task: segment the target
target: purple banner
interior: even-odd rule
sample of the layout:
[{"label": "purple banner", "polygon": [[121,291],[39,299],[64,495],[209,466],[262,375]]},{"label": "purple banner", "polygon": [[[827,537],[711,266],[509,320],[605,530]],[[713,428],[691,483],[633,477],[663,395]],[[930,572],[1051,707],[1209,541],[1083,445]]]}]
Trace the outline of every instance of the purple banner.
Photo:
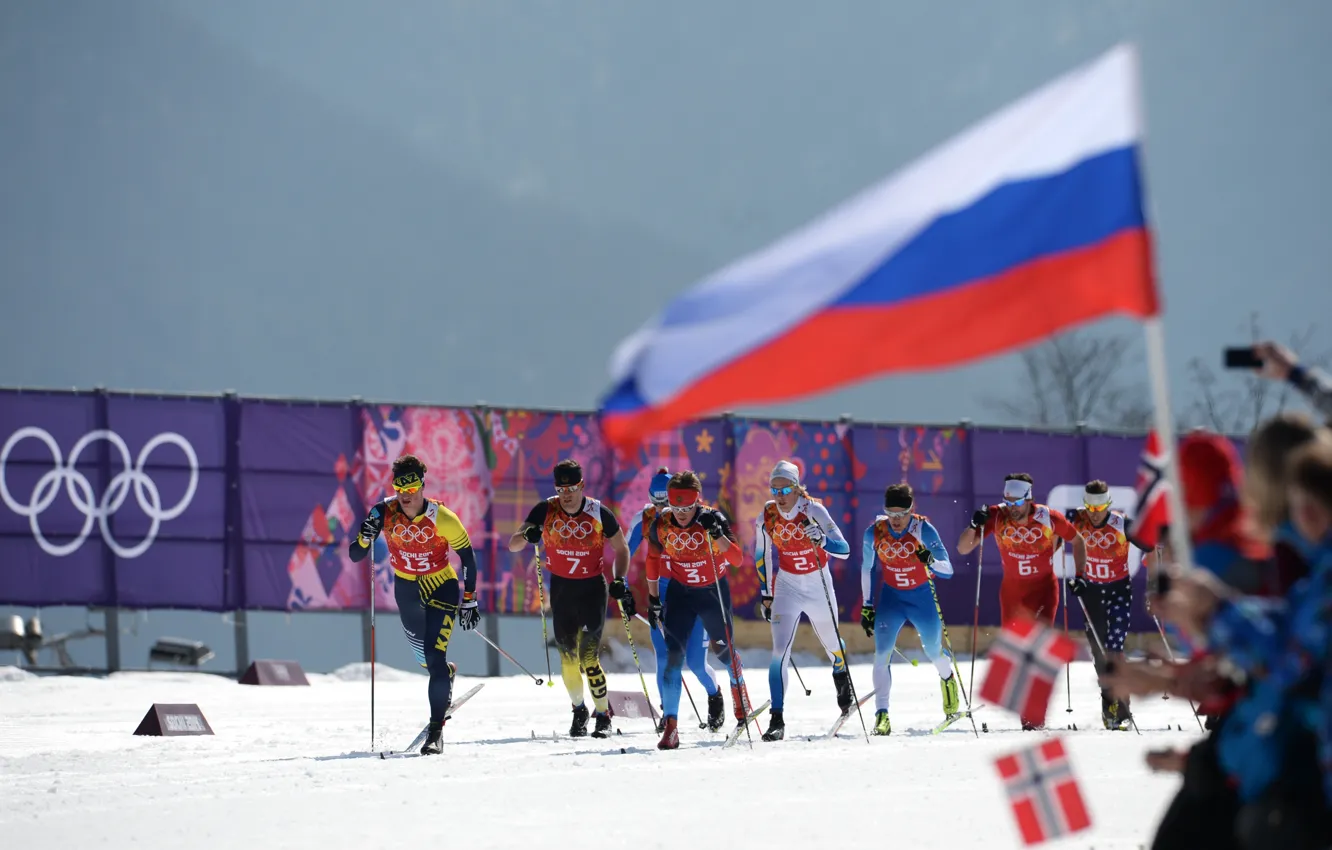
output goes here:
[{"label": "purple banner", "polygon": [[[1037,499],[1059,509],[1076,506],[1088,478],[1106,479],[1117,507],[1130,512],[1141,437],[720,417],[701,420],[653,437],[631,457],[611,455],[590,413],[100,394],[0,391],[0,496],[0,603],[30,605],[76,604],[158,608],[362,610],[369,604],[370,564],[352,564],[345,551],[370,503],[390,494],[391,462],[405,452],[417,454],[428,466],[428,494],[456,511],[470,535],[480,565],[480,601],[485,611],[537,612],[533,550],[509,553],[507,540],[534,504],[552,495],[551,468],[566,456],[583,464],[590,494],[613,508],[626,530],[646,501],[648,482],[658,466],[699,473],[706,500],[728,511],[747,554],[744,565],[729,572],[738,617],[757,618],[758,584],[752,561],[754,523],[768,497],[769,470],[780,459],[794,460],[810,493],[823,501],[851,544],[851,558],[832,562],[837,607],[844,620],[855,620],[861,600],[861,540],[881,508],[885,486],[906,481],[951,551],[976,506],[998,501],[1005,473],[1028,472],[1036,479]],[[954,557],[956,576],[937,585],[947,621],[966,625],[974,620],[978,558]],[[980,621],[995,625],[1000,568],[993,541],[983,548]],[[393,610],[392,577],[380,542],[374,568],[377,607]],[[644,595],[642,546],[631,562],[630,584]],[[1134,612],[1134,629],[1153,627],[1139,600]],[[1068,612],[1071,628],[1082,623],[1078,605]]]},{"label": "purple banner", "polygon": [[226,560],[226,445],[223,400],[215,398],[167,398],[90,394],[12,393],[0,394],[0,431],[6,435],[0,454],[0,491],[5,509],[0,515],[0,555],[4,564],[0,598],[11,604],[46,605],[73,604],[226,609],[240,600],[228,592],[230,577]]}]

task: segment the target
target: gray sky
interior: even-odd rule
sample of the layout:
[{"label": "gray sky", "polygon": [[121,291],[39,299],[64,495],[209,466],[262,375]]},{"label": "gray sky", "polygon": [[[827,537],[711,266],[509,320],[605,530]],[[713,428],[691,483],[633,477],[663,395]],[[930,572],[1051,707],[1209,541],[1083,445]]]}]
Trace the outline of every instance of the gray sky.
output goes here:
[{"label": "gray sky", "polygon": [[[0,276],[11,306],[0,314],[0,384],[246,393],[591,408],[607,385],[606,362],[617,341],[709,271],[782,235],[1002,105],[1125,38],[1142,47],[1148,128],[1147,182],[1164,294],[1172,381],[1178,398],[1189,395],[1184,365],[1192,355],[1219,364],[1223,345],[1242,341],[1251,311],[1279,338],[1332,316],[1324,200],[1332,195],[1332,58],[1332,4],[1315,0],[1267,3],[1232,0],[979,0],[942,4],[882,0],[624,3],[493,0],[482,2],[330,0],[73,0],[0,6]],[[1019,370],[1011,356],[962,369],[872,382],[771,412],[905,421],[1004,420],[981,399],[1020,392]],[[443,365],[436,374],[400,362],[412,351]],[[1099,328],[1136,333],[1134,325],[1110,321]],[[1140,358],[1126,379],[1146,380]]]}]

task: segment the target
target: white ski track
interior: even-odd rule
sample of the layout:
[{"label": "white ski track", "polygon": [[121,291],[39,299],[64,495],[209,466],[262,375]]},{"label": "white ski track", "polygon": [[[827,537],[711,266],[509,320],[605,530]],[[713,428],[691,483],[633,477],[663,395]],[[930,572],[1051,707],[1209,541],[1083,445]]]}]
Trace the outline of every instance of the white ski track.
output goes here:
[{"label": "white ski track", "polygon": [[[424,743],[428,734],[429,728],[428,723],[405,749],[398,751],[386,751],[378,753],[381,759],[423,756],[418,750]],[[454,713],[481,690],[485,686],[484,682],[474,686],[456,700],[451,700],[446,717],[446,721],[452,718]]]},{"label": "white ski track", "polygon": [[835,738],[837,734],[850,717],[860,709],[875,695],[876,690],[872,690],[858,700],[855,706],[849,711],[839,716],[824,738],[830,739]]},{"label": "white ski track", "polygon": [[[732,747],[718,758],[735,718],[718,734],[682,725],[680,750],[660,752],[649,720],[615,723],[623,732],[608,739],[552,740],[549,729],[569,730],[566,694],[536,689],[525,674],[484,679],[458,674],[458,696],[483,681],[486,688],[445,727],[443,764],[429,758],[379,759],[369,748],[369,682],[358,670],[307,674],[310,687],[247,687],[223,676],[181,671],[129,672],[100,676],[32,676],[0,666],[0,831],[6,847],[58,848],[91,846],[145,850],[233,850],[238,847],[344,850],[439,841],[440,820],[421,816],[428,801],[447,801],[453,839],[473,850],[579,847],[587,843],[588,808],[577,804],[577,789],[602,788],[628,803],[677,799],[690,788],[725,794],[725,805],[691,805],[662,830],[645,832],[640,818],[607,818],[597,823],[597,843],[643,849],[751,844],[813,848],[827,842],[827,811],[858,811],[858,827],[914,850],[953,850],[973,844],[994,850],[1022,847],[994,759],[1052,738],[1062,739],[1092,817],[1093,829],[1049,845],[1050,850],[1135,850],[1147,844],[1179,785],[1179,776],[1151,773],[1142,759],[1152,748],[1186,748],[1202,736],[1185,700],[1144,700],[1133,708],[1143,737],[1101,728],[1099,687],[1090,661],[1071,667],[1074,714],[1064,713],[1064,682],[1056,683],[1058,729],[1024,734],[1017,716],[992,704],[982,710],[990,732],[977,738],[956,725],[940,736],[928,732],[940,719],[937,674],[894,664],[894,735],[865,744],[843,733],[827,741],[830,708],[786,715],[787,746]],[[407,743],[426,705],[427,676],[405,669],[376,681],[376,730],[387,741]],[[197,704],[215,734],[158,738],[131,734],[153,703]],[[610,688],[637,689],[633,671],[608,674]],[[769,698],[765,676],[749,683],[754,704]],[[855,679],[869,681],[870,664],[852,662]],[[940,812],[964,812],[940,829]],[[761,819],[737,818],[736,811],[763,811]],[[982,659],[975,670],[979,685],[988,666]]]},{"label": "white ski track", "polygon": [[767,710],[770,705],[770,700],[766,700],[760,706],[749,713],[743,723],[737,723],[736,727],[727,737],[723,744],[723,748],[729,748],[735,744],[741,735],[751,722]]}]

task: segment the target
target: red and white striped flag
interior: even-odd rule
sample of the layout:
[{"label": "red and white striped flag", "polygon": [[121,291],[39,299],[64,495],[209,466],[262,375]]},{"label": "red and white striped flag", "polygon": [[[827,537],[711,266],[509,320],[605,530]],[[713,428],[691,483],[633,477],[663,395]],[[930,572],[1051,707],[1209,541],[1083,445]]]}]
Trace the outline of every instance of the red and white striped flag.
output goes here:
[{"label": "red and white striped flag", "polygon": [[1022,841],[1027,845],[1037,844],[1089,828],[1091,824],[1091,818],[1061,740],[1056,738],[997,759],[995,763],[1014,814]]}]

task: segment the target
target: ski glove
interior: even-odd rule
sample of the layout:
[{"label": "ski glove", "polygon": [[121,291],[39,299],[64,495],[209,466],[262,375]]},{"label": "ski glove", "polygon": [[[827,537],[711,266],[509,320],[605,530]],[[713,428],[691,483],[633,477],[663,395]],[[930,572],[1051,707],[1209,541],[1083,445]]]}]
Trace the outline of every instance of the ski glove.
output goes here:
[{"label": "ski glove", "polygon": [[383,528],[384,518],[377,506],[366,517],[361,524],[359,532],[360,538],[368,545],[379,535]]},{"label": "ski glove", "polygon": [[715,513],[709,512],[705,512],[700,514],[698,519],[699,525],[707,531],[711,538],[715,540],[721,536],[724,530],[720,519]]},{"label": "ski glove", "polygon": [[812,543],[816,545],[821,545],[825,538],[825,533],[821,526],[812,519],[807,518],[804,529],[807,539]]},{"label": "ski glove", "polygon": [[649,596],[648,618],[650,627],[654,629],[659,627],[662,608],[662,604],[659,596]]},{"label": "ski glove", "polygon": [[934,563],[935,558],[930,550],[925,545],[920,545],[916,551],[915,556],[920,563],[927,567]]},{"label": "ski glove", "polygon": [[983,506],[974,512],[970,527],[979,530],[983,529],[989,518],[989,506]]},{"label": "ski glove", "polygon": [[609,586],[609,595],[618,601],[623,615],[627,618],[632,618],[636,612],[635,600],[629,591],[623,578],[616,578]]},{"label": "ski glove", "polygon": [[458,622],[463,631],[468,631],[475,629],[479,623],[480,619],[480,615],[478,607],[473,594],[464,593],[463,601],[460,607],[458,617]]},{"label": "ski glove", "polygon": [[761,596],[761,603],[762,601],[761,612],[764,620],[771,623],[771,605],[773,601],[773,596]]},{"label": "ski glove", "polygon": [[542,538],[542,529],[540,526],[530,525],[523,532],[524,538],[530,543],[535,545],[540,543]]},{"label": "ski glove", "polygon": [[865,632],[868,637],[873,637],[875,624],[875,607],[867,605],[862,605],[860,623]]},{"label": "ski glove", "polygon": [[1069,592],[1075,596],[1080,598],[1088,586],[1088,582],[1083,576],[1076,576],[1067,580],[1067,585]]},{"label": "ski glove", "polygon": [[1075,507],[1064,512],[1065,518],[1071,523],[1076,522],[1082,510]]}]

